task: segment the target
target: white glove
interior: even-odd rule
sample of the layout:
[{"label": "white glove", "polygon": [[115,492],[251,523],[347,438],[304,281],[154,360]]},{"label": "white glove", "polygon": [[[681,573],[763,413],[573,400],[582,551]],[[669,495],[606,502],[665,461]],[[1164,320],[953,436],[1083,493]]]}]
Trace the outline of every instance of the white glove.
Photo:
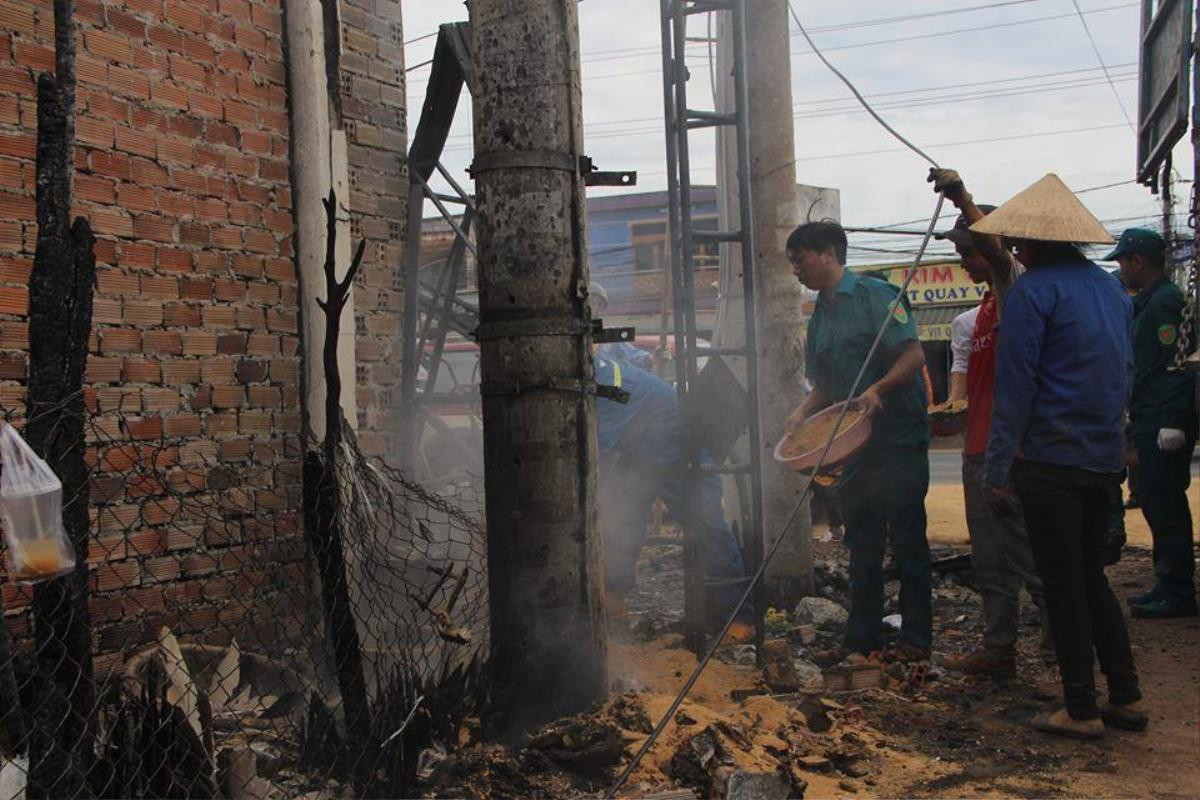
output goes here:
[{"label": "white glove", "polygon": [[1172,452],[1183,448],[1186,442],[1186,435],[1183,430],[1168,428],[1161,428],[1158,433],[1157,444],[1159,449],[1164,452]]}]

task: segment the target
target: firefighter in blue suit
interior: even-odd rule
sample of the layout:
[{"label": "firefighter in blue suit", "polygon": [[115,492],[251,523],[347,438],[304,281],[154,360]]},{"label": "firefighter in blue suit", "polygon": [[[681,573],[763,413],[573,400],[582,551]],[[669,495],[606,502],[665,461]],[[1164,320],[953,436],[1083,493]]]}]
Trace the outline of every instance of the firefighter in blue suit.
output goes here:
[{"label": "firefighter in blue suit", "polygon": [[[636,583],[636,560],[645,540],[654,500],[662,498],[673,521],[683,522],[682,490],[685,477],[679,411],[675,389],[660,378],[625,361],[598,356],[594,360],[597,385],[618,387],[630,395],[626,404],[598,396],[596,404],[601,503],[600,517],[604,538],[605,576],[611,605],[619,605]],[[703,473],[693,499],[708,591],[706,599],[709,620],[718,627],[733,611],[748,581],[740,549],[722,511],[722,483],[717,475]],[[729,638],[746,641],[753,636],[753,615],[749,602],[738,611],[738,617]]]}]

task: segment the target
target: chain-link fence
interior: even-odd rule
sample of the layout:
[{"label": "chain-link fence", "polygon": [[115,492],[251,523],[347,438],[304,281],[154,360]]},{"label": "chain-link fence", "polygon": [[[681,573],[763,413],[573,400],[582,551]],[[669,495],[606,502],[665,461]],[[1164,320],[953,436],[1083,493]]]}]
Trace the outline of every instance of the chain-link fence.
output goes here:
[{"label": "chain-link fence", "polygon": [[[486,573],[481,486],[473,478],[447,479],[438,486],[419,486],[392,468],[362,456],[351,439],[339,446],[335,471],[339,506],[337,578],[323,554],[330,543],[314,530],[313,485],[305,496],[306,457],[299,436],[222,440],[163,436],[161,419],[130,413],[90,395],[85,419],[71,420],[57,409],[54,424],[83,426],[87,486],[63,486],[66,515],[86,504],[91,528],[74,576],[34,585],[3,577],[4,636],[0,640],[0,800],[29,796],[162,797],[409,796],[441,746],[453,746],[476,721],[465,718],[479,689],[480,655],[487,640]],[[338,629],[329,614],[340,581],[356,637]],[[366,719],[348,718],[344,689],[363,688]],[[54,639],[73,625],[91,636],[72,643]],[[8,419],[19,431],[30,423],[17,414]]]}]

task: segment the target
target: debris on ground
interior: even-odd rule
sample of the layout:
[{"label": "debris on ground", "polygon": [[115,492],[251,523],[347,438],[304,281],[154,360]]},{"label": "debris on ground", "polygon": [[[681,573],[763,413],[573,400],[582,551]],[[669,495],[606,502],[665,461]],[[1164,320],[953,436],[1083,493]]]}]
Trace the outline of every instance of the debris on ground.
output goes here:
[{"label": "debris on ground", "polygon": [[[1117,751],[1030,736],[1025,721],[1047,705],[1034,689],[1048,675],[1037,656],[1036,618],[1031,618],[1021,645],[1020,670],[1030,680],[1010,685],[969,679],[937,668],[943,659],[974,648],[983,629],[977,596],[968,586],[969,573],[947,571],[934,575],[936,627],[934,660],[911,664],[846,655],[840,648],[841,629],[821,627],[810,610],[829,606],[805,602],[807,623],[796,612],[779,614],[762,650],[764,666],[758,668],[753,645],[728,646],[719,651],[621,792],[620,797],[757,799],[848,796],[1078,796],[1102,793],[1102,779],[1113,772]],[[443,755],[426,770],[425,797],[577,796],[602,794],[627,764],[668,709],[696,662],[676,632],[610,644],[610,676],[614,689],[610,703],[592,713],[550,723],[513,749],[477,744]],[[660,556],[652,568],[660,575],[681,574],[680,562]],[[630,605],[655,615],[664,609],[651,598],[633,597]],[[1062,785],[1063,772],[1096,778],[1070,791]],[[829,587],[839,574],[836,569],[819,569]],[[659,619],[646,624],[646,632],[670,629]]]},{"label": "debris on ground", "polygon": [[833,601],[825,598],[809,596],[801,599],[794,611],[794,615],[797,621],[802,624],[810,624],[819,629],[827,631],[843,629],[849,619],[849,613],[844,607]]}]

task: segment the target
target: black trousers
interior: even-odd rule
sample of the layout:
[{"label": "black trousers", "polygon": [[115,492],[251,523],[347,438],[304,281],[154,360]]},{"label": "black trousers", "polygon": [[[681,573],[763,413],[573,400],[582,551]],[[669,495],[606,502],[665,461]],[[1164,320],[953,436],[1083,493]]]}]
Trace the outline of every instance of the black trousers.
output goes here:
[{"label": "black trousers", "polygon": [[1109,701],[1119,706],[1142,698],[1122,610],[1109,586],[1103,569],[1114,488],[1119,485],[1120,476],[1058,465],[1018,460],[1013,470],[1013,483],[1021,501],[1036,567],[1041,578],[1055,644],[1067,711],[1077,720],[1098,718],[1093,664],[1097,657],[1108,684]]},{"label": "black trousers", "polygon": [[1156,589],[1162,599],[1175,603],[1191,602],[1195,592],[1195,550],[1193,542],[1193,525],[1187,492],[1190,484],[1192,455],[1195,444],[1190,436],[1184,448],[1171,452],[1162,452],[1157,445],[1157,432],[1134,436],[1139,462],[1139,499],[1143,515],[1150,527],[1153,539],[1153,557],[1156,576]]}]

